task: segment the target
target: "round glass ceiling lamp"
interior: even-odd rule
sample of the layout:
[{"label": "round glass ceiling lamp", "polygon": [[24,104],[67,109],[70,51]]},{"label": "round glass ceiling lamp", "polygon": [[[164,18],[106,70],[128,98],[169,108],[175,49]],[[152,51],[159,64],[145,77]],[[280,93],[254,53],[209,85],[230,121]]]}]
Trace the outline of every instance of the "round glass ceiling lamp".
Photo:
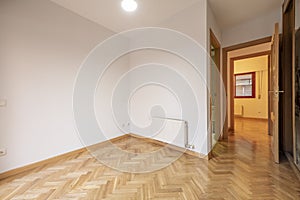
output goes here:
[{"label": "round glass ceiling lamp", "polygon": [[136,1],[134,0],[123,0],[121,4],[123,9],[127,12],[133,12],[137,9],[138,5]]}]

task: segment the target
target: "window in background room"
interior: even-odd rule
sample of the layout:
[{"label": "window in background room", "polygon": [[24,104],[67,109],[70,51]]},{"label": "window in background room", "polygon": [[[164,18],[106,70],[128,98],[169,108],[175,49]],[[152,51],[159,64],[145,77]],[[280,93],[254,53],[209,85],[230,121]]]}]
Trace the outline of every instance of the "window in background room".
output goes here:
[{"label": "window in background room", "polygon": [[255,72],[250,72],[252,73],[236,74],[235,75],[235,98],[255,98]]}]

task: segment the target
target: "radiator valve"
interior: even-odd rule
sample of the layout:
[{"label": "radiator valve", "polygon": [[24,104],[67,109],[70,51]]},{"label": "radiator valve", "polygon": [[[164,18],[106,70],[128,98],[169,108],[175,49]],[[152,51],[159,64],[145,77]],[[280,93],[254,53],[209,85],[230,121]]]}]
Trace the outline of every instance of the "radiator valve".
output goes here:
[{"label": "radiator valve", "polygon": [[190,149],[195,149],[195,145],[188,144],[184,146],[187,148]]}]

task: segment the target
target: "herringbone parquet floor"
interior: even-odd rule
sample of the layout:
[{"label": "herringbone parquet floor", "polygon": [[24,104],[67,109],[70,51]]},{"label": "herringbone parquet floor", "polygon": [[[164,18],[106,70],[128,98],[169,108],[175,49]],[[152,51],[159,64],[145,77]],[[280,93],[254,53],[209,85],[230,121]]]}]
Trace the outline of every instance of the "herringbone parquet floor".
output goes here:
[{"label": "herringbone parquet floor", "polygon": [[[266,122],[246,120],[236,120],[236,136],[230,136],[229,141],[219,143],[215,149],[215,158],[209,161],[184,154],[177,161],[165,168],[151,173],[138,174],[122,173],[104,166],[98,162],[86,152],[46,165],[17,176],[8,178],[0,181],[0,199],[64,199],[127,200],[143,200],[150,199],[169,200],[232,199],[281,199],[300,199],[300,184],[286,159],[282,158],[282,163],[278,165],[273,163],[270,148],[270,140],[267,134],[267,126]],[[147,143],[139,139],[130,137],[116,142],[119,147],[134,152],[139,152],[156,150],[159,146]]]}]

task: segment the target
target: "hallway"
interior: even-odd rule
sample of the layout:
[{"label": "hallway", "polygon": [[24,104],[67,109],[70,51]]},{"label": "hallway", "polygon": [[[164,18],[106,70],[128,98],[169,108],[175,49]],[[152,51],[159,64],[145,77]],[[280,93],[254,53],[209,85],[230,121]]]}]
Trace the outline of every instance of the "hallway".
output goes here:
[{"label": "hallway", "polygon": [[[236,132],[234,136],[230,136],[228,142],[222,142],[216,146],[214,153],[216,157],[209,161],[184,154],[181,158],[166,168],[148,174],[132,174],[119,172],[104,166],[96,161],[91,155],[86,152],[51,163],[19,175],[5,179],[0,181],[0,199],[96,199],[125,200],[134,199],[138,200],[147,199],[163,199],[167,200],[178,199],[192,200],[209,199],[300,199],[300,183],[286,159],[279,165],[273,163],[272,156],[269,146],[270,142],[267,132],[267,123],[253,120],[245,120],[237,119],[236,124]],[[159,148],[160,146],[129,136],[127,138],[113,142],[126,151],[143,152]]]},{"label": "hallway", "polygon": [[[247,180],[248,184],[244,189],[248,188],[252,192],[251,199],[272,199],[276,198],[281,199],[299,199],[300,192],[299,181],[292,170],[286,157],[282,156],[280,165],[275,164],[273,161],[273,157],[271,149],[271,138],[268,134],[268,120],[263,120],[249,119],[235,118],[235,134],[229,138],[229,144],[230,150],[234,156],[234,161],[240,163],[243,170],[241,174],[245,175],[244,180]],[[292,182],[298,183],[293,187]],[[294,193],[294,188],[298,192]],[[249,170],[249,172],[245,171]]]}]

